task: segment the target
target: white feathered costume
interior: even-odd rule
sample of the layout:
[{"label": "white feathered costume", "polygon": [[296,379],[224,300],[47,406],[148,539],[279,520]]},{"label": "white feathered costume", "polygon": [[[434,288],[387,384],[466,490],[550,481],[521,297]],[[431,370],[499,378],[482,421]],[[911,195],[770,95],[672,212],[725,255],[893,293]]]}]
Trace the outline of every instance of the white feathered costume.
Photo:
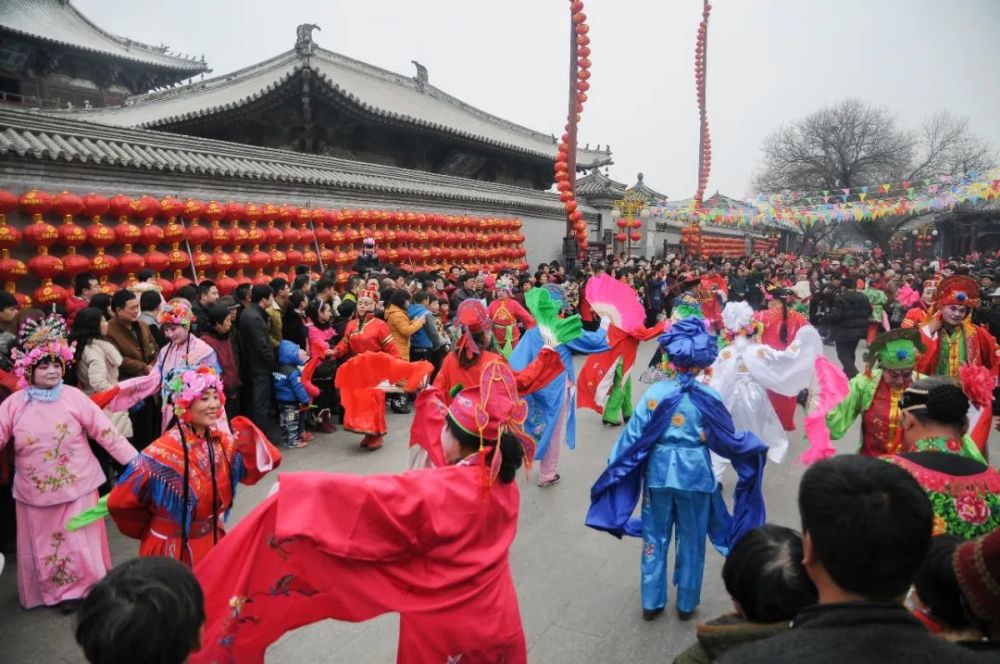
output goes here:
[{"label": "white feathered costume", "polygon": [[[785,351],[779,351],[759,342],[759,332],[753,321],[753,309],[745,302],[730,302],[725,305],[722,315],[723,325],[733,336],[733,343],[720,351],[711,371],[709,385],[718,391],[731,414],[736,430],[750,430],[769,446],[768,459],[777,463],[782,462],[787,452],[789,440],[767,396],[767,390],[790,397],[809,387],[813,379],[815,361],[822,353],[822,340],[813,326],[803,326]],[[723,467],[715,463],[717,478]]]}]

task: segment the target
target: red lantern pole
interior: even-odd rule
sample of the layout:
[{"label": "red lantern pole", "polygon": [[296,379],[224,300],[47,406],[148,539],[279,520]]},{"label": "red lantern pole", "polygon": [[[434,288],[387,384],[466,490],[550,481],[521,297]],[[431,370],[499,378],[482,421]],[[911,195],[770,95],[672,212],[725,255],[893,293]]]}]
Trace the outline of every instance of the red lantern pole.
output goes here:
[{"label": "red lantern pole", "polygon": [[[576,23],[573,19],[574,13],[571,6],[570,19],[570,50],[567,127],[568,144],[567,159],[567,173],[571,191],[575,193],[578,124],[576,108],[577,104],[578,68],[578,49]],[[567,216],[566,228],[567,235],[573,234],[572,223]]]},{"label": "red lantern pole", "polygon": [[703,0],[703,18],[699,26],[696,49],[696,61],[695,66],[697,98],[699,110],[700,128],[699,151],[699,174],[698,187],[695,198],[696,210],[701,208],[711,166],[711,152],[707,113],[707,59],[708,37],[708,23],[711,7],[709,0]]}]

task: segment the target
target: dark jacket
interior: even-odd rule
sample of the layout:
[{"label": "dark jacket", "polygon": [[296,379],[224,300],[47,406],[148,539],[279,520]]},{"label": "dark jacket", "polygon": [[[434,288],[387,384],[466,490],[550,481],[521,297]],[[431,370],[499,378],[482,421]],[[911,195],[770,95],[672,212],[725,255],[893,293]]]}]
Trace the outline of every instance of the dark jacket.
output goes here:
[{"label": "dark jacket", "polygon": [[848,289],[841,292],[835,297],[826,321],[829,326],[829,339],[834,342],[843,341],[852,341],[864,339],[867,335],[868,325],[872,310],[871,303],[863,293],[857,290]]},{"label": "dark jacket", "polygon": [[469,293],[462,288],[457,288],[451,296],[450,303],[450,313],[453,318],[455,316],[458,309],[459,304],[465,300],[474,298],[474,295]]},{"label": "dark jacket", "polygon": [[274,348],[271,343],[268,331],[267,315],[259,304],[252,304],[240,314],[239,321],[240,352],[241,364],[246,376],[270,375],[277,367]]},{"label": "dark jacket", "polygon": [[733,648],[779,634],[788,631],[790,624],[787,620],[776,623],[756,623],[734,614],[727,614],[706,623],[696,625],[696,634],[698,641],[674,659],[674,664],[708,664],[714,661]]},{"label": "dark jacket", "polygon": [[223,335],[217,332],[212,325],[204,328],[200,338],[215,350],[218,363],[221,369],[221,376],[225,394],[230,395],[237,394],[242,382],[240,376],[239,358],[231,332]]},{"label": "dark jacket", "polygon": [[754,664],[808,663],[813,664],[885,664],[899,662],[910,664],[959,664],[990,661],[987,655],[977,654],[931,633],[901,605],[856,602],[852,603],[817,605],[803,610],[797,615],[788,632],[731,650],[718,661],[725,663]]},{"label": "dark jacket", "polygon": [[192,314],[194,315],[194,319],[191,330],[195,334],[200,336],[204,330],[211,326],[211,319],[207,308],[199,302],[194,302],[191,307]]},{"label": "dark jacket", "polygon": [[119,370],[119,379],[126,379],[149,374],[149,365],[156,359],[159,349],[147,325],[141,321],[137,321],[130,326],[115,315],[109,323],[107,338],[122,354],[123,360]]},{"label": "dark jacket", "polygon": [[288,308],[283,315],[282,324],[282,339],[291,341],[303,350],[307,350],[308,334],[303,316],[293,309]]},{"label": "dark jacket", "polygon": [[308,404],[310,399],[302,383],[301,361],[299,357],[300,348],[291,341],[283,339],[278,348],[278,368],[273,374],[274,399],[280,403],[289,403]]}]

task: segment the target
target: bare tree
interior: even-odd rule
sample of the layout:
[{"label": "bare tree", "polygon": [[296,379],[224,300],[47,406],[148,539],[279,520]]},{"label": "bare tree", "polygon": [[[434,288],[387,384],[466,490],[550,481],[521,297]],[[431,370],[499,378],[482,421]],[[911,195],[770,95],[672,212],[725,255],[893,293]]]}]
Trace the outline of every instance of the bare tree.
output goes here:
[{"label": "bare tree", "polygon": [[[915,182],[947,175],[956,175],[992,166],[993,156],[989,147],[969,130],[967,119],[957,118],[945,112],[932,116],[915,131],[907,130],[887,111],[854,99],[847,99],[775,130],[763,141],[764,165],[752,178],[752,187],[758,193],[814,192],[822,189],[838,195],[841,189],[872,186],[871,197],[877,196],[879,183],[911,180]],[[891,216],[857,223],[856,229],[862,237],[887,250],[890,237],[907,221],[907,216]]]}]

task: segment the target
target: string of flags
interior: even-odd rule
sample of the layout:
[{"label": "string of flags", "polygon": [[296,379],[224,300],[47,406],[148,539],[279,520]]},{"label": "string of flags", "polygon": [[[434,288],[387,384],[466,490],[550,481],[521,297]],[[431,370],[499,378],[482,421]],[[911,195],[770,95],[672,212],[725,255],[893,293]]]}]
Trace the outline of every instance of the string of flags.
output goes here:
[{"label": "string of flags", "polygon": [[682,222],[746,228],[764,225],[800,229],[807,228],[817,223],[837,223],[845,221],[876,221],[883,218],[915,215],[951,210],[960,205],[976,205],[1000,198],[1000,165],[985,172],[972,171],[960,177],[949,176],[917,182],[905,181],[808,193],[792,192],[768,196],[762,195],[741,201],[727,200],[724,204],[695,209],[694,204],[673,205],[667,202],[650,207],[651,217]]}]

